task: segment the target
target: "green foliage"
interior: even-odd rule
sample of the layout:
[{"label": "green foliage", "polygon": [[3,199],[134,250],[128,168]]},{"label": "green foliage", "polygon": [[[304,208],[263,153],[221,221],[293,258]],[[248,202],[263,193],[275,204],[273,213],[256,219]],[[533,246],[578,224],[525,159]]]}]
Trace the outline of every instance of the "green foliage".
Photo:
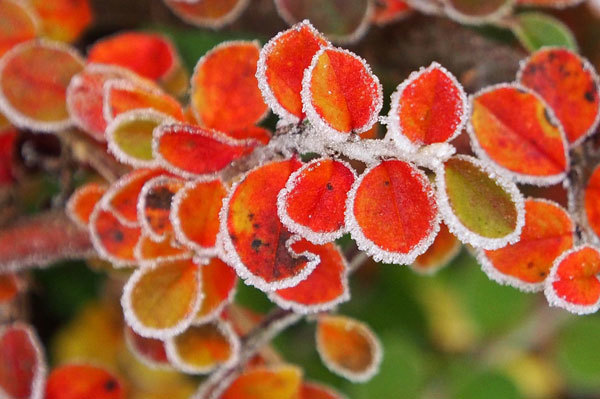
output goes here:
[{"label": "green foliage", "polygon": [[531,52],[535,51],[545,46],[562,46],[577,51],[577,44],[573,35],[567,26],[557,19],[549,15],[536,12],[525,12],[517,15],[512,29],[515,35],[524,47]]}]

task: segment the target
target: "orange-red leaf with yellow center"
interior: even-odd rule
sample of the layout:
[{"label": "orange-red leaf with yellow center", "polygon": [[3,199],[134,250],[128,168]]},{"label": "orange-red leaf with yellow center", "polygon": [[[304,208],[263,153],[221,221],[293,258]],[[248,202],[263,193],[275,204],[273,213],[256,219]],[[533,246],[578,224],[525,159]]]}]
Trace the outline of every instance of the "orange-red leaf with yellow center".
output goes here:
[{"label": "orange-red leaf with yellow center", "polygon": [[93,15],[89,0],[55,0],[51,1],[41,0],[34,0],[31,2],[37,14],[41,17],[42,28],[45,36],[57,41],[71,42],[75,41],[85,29],[89,27],[93,20]]},{"label": "orange-red leaf with yellow center", "polygon": [[377,77],[373,75],[364,61],[349,51],[332,48],[326,48],[321,50],[314,56],[310,67],[305,73],[303,81],[302,98],[304,108],[308,118],[314,126],[327,132],[333,132],[345,134],[352,132],[360,133],[369,129],[376,121],[382,105],[382,90]]},{"label": "orange-red leaf with yellow center", "polygon": [[101,256],[113,261],[127,263],[131,263],[135,261],[134,250],[141,235],[141,229],[138,227],[132,227],[124,225],[111,211],[104,209],[98,205],[91,217],[89,225],[94,246]]},{"label": "orange-red leaf with yellow center", "polygon": [[204,297],[200,310],[196,317],[196,322],[205,321],[214,317],[222,310],[223,306],[231,300],[235,291],[237,280],[237,275],[234,269],[218,258],[210,258],[209,263],[201,267],[202,283],[203,283],[202,290]]},{"label": "orange-red leaf with yellow center", "polygon": [[365,381],[372,377],[377,370],[381,359],[381,349],[379,341],[373,334],[369,327],[362,323],[347,317],[335,315],[321,315],[318,320],[316,332],[317,349],[322,360],[330,370],[353,381]]},{"label": "orange-red leaf with yellow center", "polygon": [[116,376],[101,368],[95,366],[80,364],[74,364],[72,365],[64,365],[54,369],[48,378],[46,385],[45,399],[124,399],[126,396],[123,384]]},{"label": "orange-red leaf with yellow center", "polygon": [[67,207],[68,212],[71,219],[81,226],[87,226],[91,215],[95,206],[107,190],[107,185],[96,183],[87,183],[76,190],[71,196],[68,202]]},{"label": "orange-red leaf with yellow center", "polygon": [[568,213],[557,204],[543,200],[528,199],[525,203],[525,222],[519,241],[496,250],[487,250],[483,252],[486,273],[493,279],[528,291],[532,290],[536,291],[542,289],[542,284],[549,273],[555,259],[564,252],[573,246],[574,225]]},{"label": "orange-red leaf with yellow center", "polygon": [[285,245],[292,235],[282,224],[277,214],[277,195],[284,186],[292,172],[302,165],[295,157],[289,160],[268,163],[257,168],[247,174],[226,200],[227,204],[222,215],[221,228],[225,237],[225,249],[229,258],[240,276],[247,279],[247,283],[254,285],[261,289],[270,290],[274,288],[283,288],[296,285],[315,264],[305,256],[292,256]]},{"label": "orange-red leaf with yellow center", "polygon": [[321,47],[328,45],[328,41],[307,22],[302,22],[272,38],[262,49],[259,64],[258,78],[260,82],[262,91],[266,101],[280,117],[294,121],[304,118],[301,95],[303,77],[305,69],[309,67],[313,57]]},{"label": "orange-red leaf with yellow center", "polygon": [[561,179],[569,168],[566,152],[566,143],[562,131],[551,116],[551,112],[539,98],[527,90],[514,86],[497,86],[476,95],[472,100],[471,130],[472,138],[476,143],[475,149],[481,148],[481,154],[510,172],[521,181],[530,183],[543,182],[551,183]]},{"label": "orange-red leaf with yellow center", "polygon": [[153,80],[158,80],[165,77],[177,67],[179,62],[177,53],[172,43],[165,37],[159,34],[130,31],[117,34],[98,41],[88,51],[88,62],[118,65],[132,70],[140,75]]},{"label": "orange-red leaf with yellow center", "polygon": [[29,7],[24,2],[17,0],[0,0],[0,56],[17,44],[23,42],[33,39],[37,36],[38,30],[38,22],[35,15]]},{"label": "orange-red leaf with yellow center", "polygon": [[519,73],[519,82],[542,96],[554,112],[562,124],[569,142],[575,144],[588,134],[593,132],[600,119],[600,98],[598,77],[592,65],[575,53],[564,48],[547,48],[536,52],[523,64]]},{"label": "orange-red leaf with yellow center", "polygon": [[256,42],[248,42],[234,41],[222,43],[204,55],[197,63],[192,78],[191,103],[194,113],[202,125],[214,129],[225,131],[236,130],[252,126],[262,119],[268,109],[262,98],[255,75],[259,56],[259,48]]},{"label": "orange-red leaf with yellow center", "polygon": [[431,246],[422,254],[417,257],[411,267],[418,272],[427,274],[432,273],[445,266],[459,253],[461,246],[461,242],[452,234],[444,223],[440,223],[440,230]]},{"label": "orange-red leaf with yellow center", "polygon": [[223,169],[235,160],[251,153],[258,144],[255,140],[246,140],[242,141],[233,139],[219,132],[193,125],[174,124],[160,127],[155,133],[155,143],[153,147],[156,155],[165,165],[173,168],[179,173],[189,177],[213,174]]},{"label": "orange-red leaf with yellow center", "polygon": [[220,399],[298,399],[300,393],[302,381],[302,370],[297,367],[289,365],[280,365],[267,368],[265,367],[260,367],[248,369],[244,372],[234,381],[222,395]]}]

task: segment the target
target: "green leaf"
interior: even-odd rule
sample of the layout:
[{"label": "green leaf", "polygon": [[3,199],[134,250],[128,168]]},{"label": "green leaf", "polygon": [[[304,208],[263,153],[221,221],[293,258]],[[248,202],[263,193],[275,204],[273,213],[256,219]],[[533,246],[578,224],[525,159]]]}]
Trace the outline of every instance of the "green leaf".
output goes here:
[{"label": "green leaf", "polygon": [[577,44],[573,35],[567,26],[557,19],[549,15],[536,12],[521,13],[516,16],[515,21],[511,28],[515,35],[521,43],[528,51],[533,52],[545,46],[561,46],[572,50],[577,51]]},{"label": "green leaf", "polygon": [[468,378],[466,382],[459,387],[456,393],[453,397],[457,399],[479,399],[483,398],[490,399],[516,399],[520,398],[518,390],[510,380],[502,375],[494,372],[479,372],[481,373],[471,374],[471,378]]},{"label": "green leaf", "polygon": [[592,316],[586,317],[572,317],[573,321],[565,327],[558,336],[557,355],[558,364],[562,371],[566,377],[569,384],[581,390],[596,392],[600,387],[600,363],[599,359],[600,349],[600,319]]}]

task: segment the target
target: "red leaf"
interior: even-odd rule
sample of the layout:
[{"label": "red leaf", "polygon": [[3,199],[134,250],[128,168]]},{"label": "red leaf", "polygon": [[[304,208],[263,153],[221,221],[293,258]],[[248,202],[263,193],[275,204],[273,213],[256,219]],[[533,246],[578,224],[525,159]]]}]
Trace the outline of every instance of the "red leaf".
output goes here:
[{"label": "red leaf", "polygon": [[259,56],[259,45],[255,42],[232,41],[222,43],[204,55],[197,63],[192,77],[191,104],[194,113],[201,124],[209,128],[225,131],[238,130],[254,125],[266,116],[268,109],[262,98],[255,75]]},{"label": "red leaf", "polygon": [[182,179],[165,176],[157,176],[147,181],[144,185],[140,193],[137,206],[138,216],[138,220],[144,232],[157,241],[163,240],[167,234],[172,232],[173,230],[170,220],[171,207],[173,198],[179,190],[183,188],[184,182]]},{"label": "red leaf", "polygon": [[94,247],[100,256],[114,264],[114,266],[127,266],[135,264],[135,260],[134,250],[141,235],[141,229],[138,227],[131,227],[124,224],[109,210],[104,209],[101,203],[98,203],[91,215],[89,224],[91,240]]},{"label": "red leaf", "polygon": [[256,367],[247,369],[235,379],[219,399],[298,399],[302,381],[302,368],[284,364],[280,364],[269,367]]},{"label": "red leaf", "polygon": [[381,86],[377,77],[371,73],[370,69],[364,60],[352,53],[346,50],[328,47],[320,50],[313,58],[310,66],[305,72],[302,84],[302,102],[308,118],[315,128],[326,133],[330,133],[339,138],[351,132],[360,133],[370,129],[376,121],[383,103]]},{"label": "red leaf", "polygon": [[424,173],[408,163],[396,159],[382,162],[367,169],[354,184],[349,194],[346,217],[346,225],[360,248],[376,259],[389,263],[410,264],[431,245],[438,230],[439,217],[432,187]]},{"label": "red leaf", "polygon": [[308,382],[304,382],[302,385],[299,399],[344,399],[344,396],[330,388],[316,383]]},{"label": "red leaf", "polygon": [[303,239],[290,245],[291,250],[297,253],[308,252],[319,256],[319,262],[314,271],[304,280],[294,287],[278,290],[269,295],[270,299],[282,307],[300,313],[314,313],[329,310],[350,298],[347,277],[347,267],[344,257],[335,244],[315,245]]},{"label": "red leaf", "polygon": [[209,177],[214,178],[214,174],[220,171],[237,159],[250,154],[258,144],[255,140],[249,140],[239,141],[231,138],[219,132],[197,126],[178,124],[163,126],[155,130],[154,137],[153,150],[158,161],[174,172],[188,178],[199,177]]},{"label": "red leaf", "polygon": [[96,183],[87,183],[76,190],[70,197],[66,207],[68,216],[77,224],[83,228],[87,228],[93,209],[103,196],[107,189],[107,185]]},{"label": "red leaf", "polygon": [[310,65],[314,56],[321,47],[329,45],[326,39],[310,25],[309,21],[304,21],[281,33],[272,38],[261,50],[258,62],[257,77],[264,99],[274,112],[281,118],[290,122],[297,122],[305,117],[302,107],[301,91],[304,72]]},{"label": "red leaf", "polygon": [[321,158],[310,162],[292,174],[285,187],[278,195],[278,213],[283,224],[291,231],[314,243],[321,244],[332,241],[340,237],[345,232],[345,215],[347,195],[356,178],[356,174],[350,166],[344,162],[326,158]]},{"label": "red leaf", "polygon": [[569,142],[575,145],[594,132],[600,120],[600,81],[594,67],[585,59],[573,52],[563,48],[546,48],[536,52],[521,65],[517,80],[542,96],[552,109],[562,124]]},{"label": "red leaf", "polygon": [[0,393],[5,393],[11,399],[41,399],[43,394],[43,387],[46,371],[44,356],[37,336],[29,326],[21,323],[5,325],[0,329]]},{"label": "red leaf", "polygon": [[44,36],[54,40],[66,42],[74,42],[82,33],[93,21],[93,12],[90,4],[90,0],[56,0],[49,2],[45,0],[33,0],[31,2],[36,12],[41,18]]},{"label": "red leaf", "polygon": [[169,368],[170,366],[167,356],[164,342],[157,339],[143,337],[135,332],[131,327],[125,325],[124,333],[126,342],[129,349],[140,361],[152,368]]},{"label": "red leaf", "polygon": [[258,126],[251,126],[242,129],[226,131],[225,134],[237,140],[243,140],[252,139],[256,140],[261,143],[266,145],[270,141],[272,134],[268,129]]},{"label": "red leaf", "polygon": [[237,281],[237,276],[234,269],[216,257],[210,259],[207,264],[201,267],[202,283],[203,283],[202,290],[204,297],[200,310],[196,316],[194,323],[199,324],[209,321],[219,316],[226,304],[232,301],[235,292]]},{"label": "red leaf", "polygon": [[395,22],[404,18],[411,13],[411,8],[404,0],[381,0],[376,2],[375,3],[375,11],[371,19],[373,23],[379,26],[383,26],[393,22]]},{"label": "red leaf", "polygon": [[600,280],[598,276],[600,272],[600,252],[597,248],[589,246],[581,246],[563,253],[555,262],[546,281],[545,294],[551,306],[563,307],[573,313],[582,314],[595,313],[600,307]]},{"label": "red leaf", "polygon": [[119,379],[114,375],[99,367],[80,364],[82,365],[64,365],[53,370],[48,379],[46,386],[46,394],[45,399],[125,399],[125,393],[123,385]]},{"label": "red leaf", "polygon": [[436,62],[427,68],[414,73],[397,88],[391,99],[392,105],[388,118],[391,137],[402,143],[406,143],[409,148],[419,145],[426,145],[448,141],[460,134],[466,122],[468,107],[466,95],[462,87],[453,75]]}]

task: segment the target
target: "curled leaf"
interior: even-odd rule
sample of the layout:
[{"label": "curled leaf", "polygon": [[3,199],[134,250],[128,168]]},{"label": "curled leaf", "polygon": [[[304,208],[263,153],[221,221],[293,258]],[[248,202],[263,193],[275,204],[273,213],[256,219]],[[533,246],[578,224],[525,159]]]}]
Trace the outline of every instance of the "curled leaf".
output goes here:
[{"label": "curled leaf", "polygon": [[519,239],[524,222],[524,208],[522,196],[515,184],[501,176],[496,174],[486,165],[471,156],[456,156],[449,159],[436,173],[436,177],[438,204],[445,222],[450,230],[454,234],[463,242],[483,249],[496,249],[515,242]]},{"label": "curled leaf", "polygon": [[355,382],[365,382],[372,378],[377,372],[382,358],[382,348],[378,339],[367,325],[347,317],[335,315],[323,315],[318,318],[316,334],[317,350],[324,364],[333,372]]},{"label": "curled leaf", "polygon": [[312,125],[321,132],[330,134],[334,138],[341,139],[351,132],[359,133],[369,130],[375,123],[382,106],[382,88],[377,77],[373,74],[364,60],[347,50],[328,47],[318,51],[313,58],[311,64],[304,74],[301,93],[302,97],[303,109]]},{"label": "curled leaf", "polygon": [[127,323],[139,334],[145,337],[163,339],[179,334],[189,326],[200,307],[202,301],[201,276],[198,265],[189,259],[160,262],[153,266],[136,270],[125,286],[121,301]]},{"label": "curled leaf", "polygon": [[108,188],[105,184],[93,183],[87,183],[76,190],[70,197],[66,207],[68,216],[78,225],[83,228],[87,228],[90,218],[95,206],[100,200]]},{"label": "curled leaf", "polygon": [[15,46],[5,53],[0,60],[0,111],[15,125],[22,128],[43,132],[54,132],[68,127],[71,123],[66,104],[66,90],[72,77],[83,69],[83,61],[78,53],[72,48],[60,43],[46,40],[32,40]]},{"label": "curled leaf", "polygon": [[234,22],[245,9],[250,1],[246,0],[209,0],[193,1],[171,0],[164,0],[165,4],[178,16],[186,22],[199,27],[217,29]]},{"label": "curled leaf", "polygon": [[550,201],[537,199],[528,199],[525,203],[525,224],[518,242],[496,250],[478,252],[478,257],[483,269],[490,278],[502,284],[507,284],[525,291],[539,291],[543,289],[544,283],[556,258],[564,252],[573,246],[575,228],[570,216],[562,207]]},{"label": "curled leaf", "polygon": [[328,158],[320,158],[306,164],[291,175],[283,190],[278,195],[278,214],[283,224],[291,231],[316,244],[321,244],[332,241],[342,236],[345,230],[345,222],[344,218],[348,193],[356,178],[354,170],[345,162]]},{"label": "curled leaf", "polygon": [[84,398],[105,399],[124,399],[126,396],[123,384],[116,376],[101,368],[95,366],[80,364],[68,364],[54,369],[49,376],[46,385],[45,399],[80,399]]},{"label": "curled leaf", "polygon": [[409,163],[397,160],[390,160],[378,163],[365,170],[354,184],[348,196],[346,215],[346,225],[357,245],[375,259],[390,263],[410,264],[431,245],[439,228],[439,217],[433,189],[424,173]]},{"label": "curled leaf", "polygon": [[565,177],[569,167],[566,138],[560,123],[555,117],[553,112],[540,97],[528,89],[518,85],[502,85],[490,87],[474,95],[471,99],[471,116],[468,128],[474,150],[482,159],[490,160],[496,168],[509,174],[519,182],[540,185],[549,185],[560,181]]}]

